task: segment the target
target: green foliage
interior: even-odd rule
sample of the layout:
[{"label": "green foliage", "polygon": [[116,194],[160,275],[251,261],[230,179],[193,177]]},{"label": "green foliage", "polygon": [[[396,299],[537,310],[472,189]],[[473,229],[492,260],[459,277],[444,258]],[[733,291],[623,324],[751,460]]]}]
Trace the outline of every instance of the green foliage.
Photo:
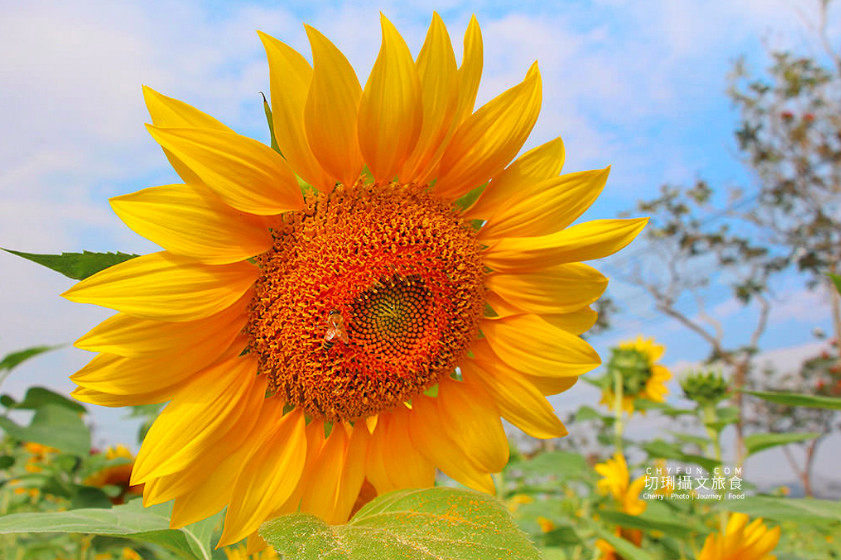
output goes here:
[{"label": "green foliage", "polygon": [[24,427],[5,417],[0,417],[0,427],[11,437],[23,442],[33,442],[52,447],[77,456],[83,456],[89,454],[91,438],[90,431],[84,423],[79,413],[72,410],[63,405],[51,404],[44,404],[37,409],[29,425]]},{"label": "green foliage", "polygon": [[22,410],[36,410],[45,405],[54,405],[66,408],[79,414],[87,412],[85,407],[77,401],[71,399],[53,391],[43,387],[30,387],[27,391],[23,400],[19,402],[8,405],[8,408]]},{"label": "green foliage", "polygon": [[778,403],[783,405],[837,410],[841,410],[841,398],[836,398],[813,395],[783,392],[751,391],[743,391],[746,393],[770,402]]},{"label": "green foliage", "polygon": [[282,555],[295,560],[366,559],[417,559],[484,560],[518,558],[525,560],[540,558],[539,552],[513,523],[509,514],[501,504],[488,496],[469,491],[441,487],[425,490],[405,490],[393,492],[377,498],[361,509],[347,525],[332,526],[310,514],[294,514],[281,517],[263,524],[259,534]]},{"label": "green foliage", "polygon": [[42,345],[11,353],[5,356],[0,362],[0,372],[9,372],[22,363],[29,359],[49,351],[59,348],[61,346],[46,346]]},{"label": "green foliage", "polygon": [[171,504],[167,504],[143,508],[139,499],[125,505],[106,510],[102,509],[77,509],[69,511],[42,513],[24,513],[12,514],[0,517],[0,534],[29,533],[77,533],[120,536],[141,542],[159,545],[176,553],[182,558],[193,560],[209,560],[213,557],[210,539],[213,528],[218,521],[218,516],[177,530],[169,529],[169,519],[171,512]]},{"label": "green foliage", "polygon": [[812,432],[814,433],[770,433],[752,434],[746,437],[744,441],[748,456],[773,447],[806,441],[820,437],[820,433]]},{"label": "green foliage", "polygon": [[112,266],[137,257],[138,255],[122,253],[101,253],[93,252],[52,254],[38,254],[22,252],[6,249],[2,250],[36,263],[76,280],[81,280]]},{"label": "green foliage", "polygon": [[833,500],[821,500],[809,498],[797,499],[766,496],[755,496],[738,501],[729,501],[722,504],[723,509],[741,512],[752,516],[781,521],[788,521],[806,524],[820,524],[841,525],[841,503]]}]

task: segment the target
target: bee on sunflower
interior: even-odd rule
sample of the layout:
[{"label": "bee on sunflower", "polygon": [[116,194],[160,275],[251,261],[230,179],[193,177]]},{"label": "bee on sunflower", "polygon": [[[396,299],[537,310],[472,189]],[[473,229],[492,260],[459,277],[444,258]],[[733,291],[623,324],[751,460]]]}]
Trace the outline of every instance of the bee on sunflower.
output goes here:
[{"label": "bee on sunflower", "polygon": [[63,295],[71,301],[101,305],[119,311],[75,343],[99,354],[73,377],[77,399],[109,407],[169,402],[146,436],[132,472],[132,484],[144,484],[145,505],[173,500],[172,527],[182,527],[227,508],[221,547],[254,535],[261,522],[288,512],[311,512],[332,523],[343,523],[364,501],[395,489],[433,486],[436,468],[472,489],[494,492],[491,475],[508,461],[508,444],[500,416],[539,439],[567,434],[546,397],[569,389],[580,375],[600,365],[599,356],[579,335],[594,325],[596,314],[589,306],[605,291],[606,277],[580,261],[602,258],[629,244],[645,225],[646,219],[600,220],[572,225],[597,197],[607,181],[608,169],[560,175],[565,149],[559,137],[516,158],[537,119],[542,99],[541,75],[535,63],[521,82],[473,112],[482,66],[482,36],[474,17],[467,28],[461,65],[457,64],[446,27],[436,13],[416,59],[394,26],[382,17],[382,48],[364,88],[344,55],[321,32],[306,26],[313,63],[282,42],[260,32],[269,62],[273,137],[277,150],[239,134],[200,110],[145,87],[144,92],[153,123],[148,128],[184,183],[154,187],[112,199],[113,210],[131,228],[164,249],[117,265],[78,283]]}]

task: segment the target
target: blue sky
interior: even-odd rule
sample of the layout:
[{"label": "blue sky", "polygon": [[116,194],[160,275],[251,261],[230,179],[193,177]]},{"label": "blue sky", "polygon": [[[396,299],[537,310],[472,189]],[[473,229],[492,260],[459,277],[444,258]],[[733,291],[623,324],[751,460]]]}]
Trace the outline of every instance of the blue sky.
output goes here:
[{"label": "blue sky", "polygon": [[[45,253],[83,250],[149,252],[157,249],[125,228],[108,208],[107,197],[173,181],[175,177],[142,124],[147,121],[140,88],[142,83],[208,111],[244,134],[266,141],[267,135],[258,91],[268,91],[268,72],[256,29],[260,29],[308,53],[302,21],[319,28],[348,55],[363,83],[379,47],[379,10],[392,20],[417,54],[431,16],[427,2],[205,2],[172,0],[77,2],[0,0],[0,123],[0,246]],[[725,94],[726,74],[736,56],[744,54],[755,69],[765,64],[765,45],[814,49],[807,30],[817,3],[788,0],[631,1],[611,0],[557,2],[444,2],[437,7],[448,26],[459,57],[464,29],[472,12],[480,19],[485,43],[485,70],[479,96],[480,104],[520,80],[533,60],[539,61],[544,83],[544,100],[541,116],[526,149],[561,135],[567,147],[567,172],[613,165],[606,192],[585,216],[589,219],[613,217],[642,198],[652,198],[662,183],[687,183],[702,176],[715,185],[745,184],[751,179],[739,162],[732,137],[736,116]],[[70,304],[56,296],[72,282],[8,255],[0,254],[0,355],[28,346],[72,341],[109,314],[103,310]],[[616,331],[593,341],[602,355],[615,340],[643,334],[655,336],[669,347],[666,363],[699,360],[707,353],[700,341],[653,312],[640,292],[617,281],[644,249],[631,247],[626,257],[595,264],[614,278],[609,291],[628,311],[616,318]],[[795,278],[780,288],[778,309],[763,345],[767,349],[810,342],[812,326],[828,324],[821,294],[805,294]],[[66,377],[86,362],[87,353],[69,348],[21,368],[3,389],[15,392],[35,382],[70,390]],[[736,337],[742,335],[751,318],[729,302],[727,291],[714,288],[708,307]],[[114,423],[121,411],[96,412],[102,440],[125,438],[125,429]],[[838,31],[838,9],[832,14],[831,27]],[[580,401],[575,398],[557,404],[562,409]]]}]

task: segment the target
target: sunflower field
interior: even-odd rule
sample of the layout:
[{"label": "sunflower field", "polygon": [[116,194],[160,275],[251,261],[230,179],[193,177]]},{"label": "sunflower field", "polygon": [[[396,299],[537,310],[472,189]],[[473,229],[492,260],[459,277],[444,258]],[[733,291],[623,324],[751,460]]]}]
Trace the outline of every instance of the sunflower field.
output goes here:
[{"label": "sunflower field", "polygon": [[[477,104],[485,47],[477,17],[468,22],[458,62],[448,27],[436,12],[418,50],[381,14],[381,46],[366,81],[328,36],[307,25],[308,54],[260,31],[271,88],[254,120],[266,128],[267,143],[239,133],[191,104],[143,86],[149,133],[180,180],[110,198],[111,209],[130,230],[161,248],[144,255],[119,252],[30,253],[7,247],[6,252],[72,279],[62,297],[114,311],[73,342],[90,360],[70,377],[76,388],[68,395],[34,383],[17,397],[0,390],[0,558],[11,560],[340,559],[752,560],[841,558],[841,504],[812,487],[811,468],[817,445],[837,429],[841,398],[841,357],[836,344],[805,364],[791,383],[772,385],[756,372],[757,343],[736,348],[676,309],[674,293],[638,276],[661,310],[710,342],[712,358],[689,367],[666,367],[666,347],[645,333],[605,347],[592,342],[593,333],[609,329],[610,303],[601,260],[643,243],[669,242],[677,257],[650,250],[673,273],[681,259],[715,259],[721,270],[751,273],[733,281],[735,299],[760,308],[756,339],[765,327],[772,275],[798,267],[816,285],[840,287],[837,218],[841,127],[830,95],[810,108],[773,113],[788,148],[813,151],[780,168],[784,148],[770,155],[762,127],[740,129],[742,145],[761,176],[779,179],[780,189],[757,200],[774,200],[775,242],[798,250],[763,249],[746,229],[706,231],[691,212],[713,199],[703,183],[638,205],[630,216],[582,215],[608,190],[610,169],[564,170],[566,148],[560,136],[524,150],[547,97],[539,63],[519,70],[520,82]],[[785,485],[769,487],[752,479],[746,460],[793,446],[807,451],[801,498]],[[795,107],[804,92],[831,91],[838,79],[802,61],[777,59],[785,107]],[[103,407],[119,410],[140,426],[136,439],[101,447],[92,414]],[[38,346],[11,352],[0,361],[0,381],[28,376],[58,347]],[[744,74],[733,76],[733,96],[747,118],[766,118],[764,90]],[[789,222],[795,210],[815,199],[818,217],[807,227]],[[823,181],[809,200],[783,174]],[[562,418],[554,404],[577,393],[586,397]],[[831,312],[840,317],[838,293],[833,291]],[[769,218],[757,212],[751,228]]]}]

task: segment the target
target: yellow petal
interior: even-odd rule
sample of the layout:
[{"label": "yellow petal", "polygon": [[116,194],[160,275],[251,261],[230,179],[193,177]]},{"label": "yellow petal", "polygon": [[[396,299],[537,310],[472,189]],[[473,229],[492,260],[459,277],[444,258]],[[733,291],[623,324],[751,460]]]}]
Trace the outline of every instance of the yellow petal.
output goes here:
[{"label": "yellow petal", "polygon": [[[295,490],[304,467],[306,454],[305,419],[302,411],[295,410],[278,419],[266,432],[267,436],[248,458],[234,486],[231,501],[226,514],[224,529],[218,545],[223,546],[237,542],[255,531]],[[279,403],[276,416],[280,416],[283,403]]]},{"label": "yellow petal", "polygon": [[[417,182],[421,184],[428,183],[438,176],[439,163],[442,156],[453,135],[461,124],[473,111],[481,77],[483,65],[483,46],[480,28],[474,14],[471,18],[463,40],[463,48],[462,63],[457,72],[457,91],[458,97],[451,121],[444,137],[431,159],[423,168],[419,168]],[[424,113],[424,119],[428,118]]]},{"label": "yellow petal", "polygon": [[504,418],[533,437],[542,438],[564,437],[568,432],[556,415],[552,406],[536,388],[515,370],[509,367],[504,369],[488,364],[481,364],[477,361],[467,359],[461,365],[465,378],[476,379],[494,399]]},{"label": "yellow petal", "polygon": [[497,271],[516,271],[537,270],[563,263],[602,258],[618,251],[630,243],[640,232],[647,222],[647,218],[619,219],[597,220],[579,224],[553,234],[537,237],[513,238],[504,238],[490,247],[486,254],[485,265]]},{"label": "yellow petal", "polygon": [[445,198],[454,199],[481,185],[498,173],[512,160],[524,143],[537,119],[541,103],[541,82],[539,73],[534,65],[522,83],[506,91],[489,102],[468,118],[455,133],[442,156],[435,192]]},{"label": "yellow petal", "polygon": [[596,322],[598,318],[598,313],[589,307],[584,307],[575,311],[557,314],[546,314],[541,316],[545,321],[574,335],[579,335],[589,330]]},{"label": "yellow petal", "polygon": [[462,215],[467,219],[480,219],[487,220],[493,217],[497,211],[504,209],[509,205],[516,204],[533,196],[537,188],[543,181],[557,177],[563,168],[565,156],[564,145],[560,137],[527,152],[493,178],[476,202]]},{"label": "yellow petal", "polygon": [[218,313],[235,303],[253,284],[259,275],[259,268],[246,262],[223,265],[208,265],[164,252],[159,252],[135,258],[108,268],[78,283],[63,294],[66,299],[79,303],[90,303],[112,308],[138,317],[174,321],[187,321],[199,319]]},{"label": "yellow petal", "polygon": [[244,212],[260,215],[274,215],[303,207],[303,199],[295,176],[283,158],[269,147],[253,139],[231,132],[194,128],[163,128],[147,125],[149,132],[160,145],[171,152],[197,175],[203,183],[230,206]]},{"label": "yellow petal", "polygon": [[375,487],[378,496],[392,491],[398,489],[389,476],[388,467],[386,460],[387,449],[391,442],[387,439],[388,425],[392,420],[391,414],[379,414],[376,426],[371,434],[369,442],[365,469],[366,477],[371,484]]},{"label": "yellow petal", "polygon": [[424,44],[418,56],[416,66],[421,85],[423,113],[422,126],[418,142],[399,174],[402,181],[407,182],[415,181],[427,169],[451,127],[459,99],[458,90],[458,70],[450,39],[446,27],[438,14],[434,12]]},{"label": "yellow petal", "polygon": [[537,185],[532,196],[518,203],[510,202],[495,213],[480,230],[479,238],[483,240],[495,239],[503,237],[522,237],[547,235],[563,229],[574,221],[594,202],[605,186],[609,172],[609,168],[601,170],[573,173],[546,180]]},{"label": "yellow petal", "polygon": [[334,518],[327,522],[336,523],[346,523],[354,506],[365,478],[365,463],[370,437],[367,427],[357,423],[351,430],[350,439],[346,456],[340,484],[341,489],[339,493]]},{"label": "yellow petal", "polygon": [[133,393],[125,395],[116,395],[83,387],[78,387],[70,393],[75,399],[86,403],[109,407],[120,407],[160,403],[168,401],[184,387],[189,380],[189,378],[178,383],[151,391],[139,393]]},{"label": "yellow petal", "polygon": [[340,484],[348,446],[348,438],[345,429],[339,424],[334,424],[329,436],[315,461],[307,465],[307,483],[301,500],[301,511],[314,514],[325,520],[333,520],[340,493],[344,490]]},{"label": "yellow petal", "polygon": [[210,264],[226,264],[247,259],[271,248],[274,239],[260,218],[239,211],[186,185],[164,185],[109,199],[115,212],[131,229],[174,254],[192,257]]},{"label": "yellow petal", "polygon": [[133,481],[144,482],[150,478],[168,475],[183,469],[204,454],[213,453],[218,455],[220,460],[239,445],[241,438],[225,438],[228,433],[238,434],[242,437],[250,431],[256,421],[267,386],[265,376],[257,377],[257,358],[250,354],[243,356],[235,356],[218,362],[195,375],[187,389],[174,398],[160,414],[145,437],[143,445],[136,459],[133,471]]},{"label": "yellow petal", "polygon": [[[244,452],[224,455],[212,468],[208,470],[209,476],[198,483],[189,491],[175,498],[170,521],[170,528],[177,529],[195,523],[219,512],[226,506],[230,499],[232,489],[238,475],[243,466]],[[173,477],[184,477],[184,473],[175,473]]]},{"label": "yellow petal", "polygon": [[472,14],[463,41],[463,50],[462,63],[458,70],[459,88],[459,97],[454,126],[460,125],[473,111],[483,68],[483,42],[480,28],[476,17]]},{"label": "yellow petal", "polygon": [[503,361],[520,372],[539,376],[544,375],[546,371],[551,371],[557,376],[577,376],[593,369],[601,363],[597,354],[587,342],[545,321],[537,315],[524,314],[495,319],[485,319],[480,322],[480,327],[495,354]]},{"label": "yellow petal", "polygon": [[128,395],[163,390],[198,374],[198,372],[218,359],[223,361],[226,354],[238,355],[248,341],[242,337],[227,346],[221,347],[210,344],[214,341],[203,341],[195,346],[185,348],[183,352],[177,355],[157,356],[149,358],[126,358],[103,353],[98,355],[89,363],[69,378],[79,385],[86,388],[115,395]]},{"label": "yellow petal", "polygon": [[465,382],[458,382],[449,378],[440,382],[437,399],[442,421],[448,427],[451,437],[478,466],[487,472],[500,472],[509,459],[509,445],[500,418],[499,411],[493,400],[479,384]]},{"label": "yellow petal", "polygon": [[386,437],[389,444],[385,449],[385,463],[389,477],[396,488],[424,488],[433,486],[435,479],[435,465],[426,458],[413,443],[409,433],[409,410],[404,407],[400,407],[391,414]]},{"label": "yellow petal", "polygon": [[313,54],[313,74],[305,109],[305,125],[310,147],[324,170],[335,180],[347,185],[353,185],[364,166],[359,149],[357,131],[357,114],[362,91],[353,68],[342,53],[323,35],[312,27],[305,26]]},{"label": "yellow petal", "polygon": [[[538,389],[543,395],[554,395],[567,390],[578,381],[578,377],[566,375],[564,370],[540,370],[536,375],[518,371],[520,375]],[[480,339],[474,342],[473,351],[476,358],[486,369],[495,368],[506,371],[511,368],[511,365],[502,360],[492,351],[487,339]]]},{"label": "yellow petal", "polygon": [[358,125],[359,146],[364,159],[376,181],[389,182],[397,175],[398,170],[417,143],[422,123],[421,87],[412,56],[407,45],[391,22],[381,15],[382,45],[378,56],[367,82],[359,104]]},{"label": "yellow petal", "polygon": [[289,46],[266,34],[257,31],[266,51],[270,72],[272,117],[275,139],[280,150],[296,173],[307,182],[325,192],[331,192],[334,183],[323,170],[314,155],[307,140],[304,117],[307,98],[312,77],[312,68],[303,56]]},{"label": "yellow petal", "polygon": [[443,472],[455,480],[471,488],[490,494],[495,494],[495,488],[493,480],[487,471],[483,471],[468,458],[465,453],[449,436],[451,430],[443,424],[436,403],[436,399],[421,396],[412,400],[413,408],[409,417],[409,428],[412,441],[417,448],[433,463]]},{"label": "yellow petal", "polygon": [[[214,129],[233,133],[233,130],[211,116],[181,101],[163,95],[144,85],[143,92],[145,101],[154,125],[161,127],[185,127]],[[210,191],[200,178],[183,162],[168,149],[162,149],[173,168],[186,184]]]},{"label": "yellow petal", "polygon": [[143,93],[146,104],[154,125],[161,127],[180,127],[207,128],[230,132],[234,131],[211,116],[179,100],[163,95],[147,86],[143,86]]},{"label": "yellow petal", "polygon": [[538,314],[561,313],[573,311],[594,303],[602,294],[607,286],[607,278],[590,266],[579,263],[569,263],[549,267],[519,274],[494,273],[487,276],[485,283],[487,288],[510,304],[526,312]]},{"label": "yellow petal", "polygon": [[197,321],[177,322],[164,322],[137,318],[121,313],[109,318],[78,340],[74,345],[80,349],[108,353],[131,358],[170,356],[174,353],[190,352],[189,348],[203,345],[205,340],[210,342],[208,348],[227,348],[247,322],[247,309],[254,293],[250,289],[237,302],[218,313]]}]

